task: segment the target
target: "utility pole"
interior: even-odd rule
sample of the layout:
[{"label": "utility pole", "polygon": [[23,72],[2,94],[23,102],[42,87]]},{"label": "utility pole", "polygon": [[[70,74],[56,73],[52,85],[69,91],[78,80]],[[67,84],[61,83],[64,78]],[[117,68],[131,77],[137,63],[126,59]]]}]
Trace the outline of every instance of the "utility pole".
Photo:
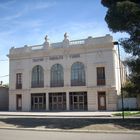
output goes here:
[{"label": "utility pole", "polygon": [[121,96],[122,110],[122,118],[124,121],[124,104],[123,93],[121,89],[122,89],[122,79],[121,81],[122,77],[121,70],[121,65],[120,52],[120,46],[119,42],[116,41],[112,43],[115,45],[117,45],[118,49],[119,65],[120,79],[120,88]]}]

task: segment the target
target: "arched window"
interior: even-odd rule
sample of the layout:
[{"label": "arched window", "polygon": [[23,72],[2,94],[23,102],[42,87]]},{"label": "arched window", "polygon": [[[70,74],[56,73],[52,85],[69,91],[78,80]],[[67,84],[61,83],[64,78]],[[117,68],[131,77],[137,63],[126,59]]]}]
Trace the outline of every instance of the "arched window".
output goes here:
[{"label": "arched window", "polygon": [[54,87],[60,87],[64,86],[64,78],[63,74],[64,76],[63,72],[63,68],[60,64],[56,64],[52,66],[51,69],[51,84],[50,82],[51,85],[49,86]]},{"label": "arched window", "polygon": [[85,86],[86,81],[85,83],[86,80],[85,79],[85,71],[84,64],[80,62],[77,62],[73,64],[71,68],[71,86]]},{"label": "arched window", "polygon": [[32,78],[31,87],[34,88],[40,87],[44,87],[44,72],[43,68],[39,65],[35,66],[32,70]]}]

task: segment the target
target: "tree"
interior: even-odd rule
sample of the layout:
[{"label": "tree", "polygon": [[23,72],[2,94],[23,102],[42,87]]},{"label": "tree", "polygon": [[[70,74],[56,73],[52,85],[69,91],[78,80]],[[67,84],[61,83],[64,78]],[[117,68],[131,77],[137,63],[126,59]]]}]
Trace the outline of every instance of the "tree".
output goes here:
[{"label": "tree", "polygon": [[127,59],[127,64],[129,68],[130,72],[129,78],[130,80],[126,86],[124,88],[126,91],[135,93],[140,94],[140,0],[101,0],[102,5],[108,8],[108,10],[105,17],[105,21],[106,21],[110,30],[115,33],[118,32],[124,32],[128,33],[129,37],[130,38],[126,38],[120,39],[120,43],[123,47],[126,53],[130,53],[132,56],[128,61]]},{"label": "tree", "polygon": [[3,84],[4,87],[9,88],[9,84]]}]

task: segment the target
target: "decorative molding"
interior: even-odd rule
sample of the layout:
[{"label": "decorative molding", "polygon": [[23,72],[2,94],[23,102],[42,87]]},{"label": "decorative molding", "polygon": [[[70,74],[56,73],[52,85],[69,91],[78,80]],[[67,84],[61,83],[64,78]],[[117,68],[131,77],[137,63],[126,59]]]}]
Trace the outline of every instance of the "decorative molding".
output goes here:
[{"label": "decorative molding", "polygon": [[79,58],[80,56],[80,54],[72,54],[68,56],[71,58]]},{"label": "decorative molding", "polygon": [[63,55],[58,55],[56,56],[51,56],[50,55],[49,60],[56,60],[63,59]]},{"label": "decorative molding", "polygon": [[44,58],[33,58],[32,60],[33,62],[37,62],[44,61]]}]

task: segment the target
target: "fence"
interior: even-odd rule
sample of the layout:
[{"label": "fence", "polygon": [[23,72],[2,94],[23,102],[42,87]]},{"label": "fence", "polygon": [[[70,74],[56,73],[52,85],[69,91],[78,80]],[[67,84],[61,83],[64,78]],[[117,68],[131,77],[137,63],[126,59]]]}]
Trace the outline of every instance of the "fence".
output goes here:
[{"label": "fence", "polygon": [[[137,102],[137,98],[124,98],[124,103],[123,101],[124,105],[124,109],[127,110],[131,110],[139,108],[138,107]],[[122,108],[122,101],[121,97],[118,101],[118,110],[121,110]]]}]

